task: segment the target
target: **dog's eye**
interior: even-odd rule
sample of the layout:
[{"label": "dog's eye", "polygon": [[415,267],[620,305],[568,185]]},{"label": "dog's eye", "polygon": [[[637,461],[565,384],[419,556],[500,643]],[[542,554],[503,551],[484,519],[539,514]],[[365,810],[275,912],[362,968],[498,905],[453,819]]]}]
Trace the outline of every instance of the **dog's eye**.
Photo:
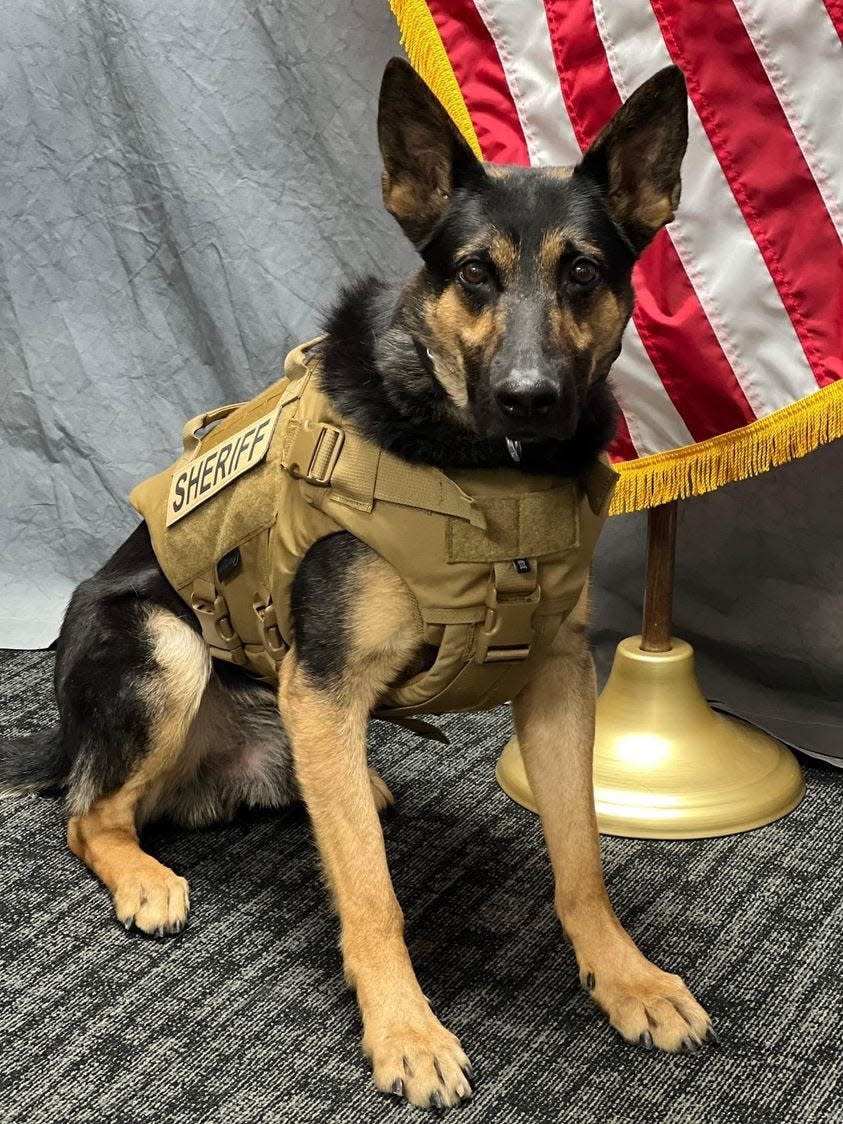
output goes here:
[{"label": "dog's eye", "polygon": [[484,284],[490,280],[490,271],[482,262],[476,261],[470,261],[463,264],[458,271],[458,278],[464,285],[470,288],[475,288]]},{"label": "dog's eye", "polygon": [[570,281],[575,285],[581,287],[587,287],[593,285],[599,276],[599,268],[594,262],[586,258],[582,257],[575,260],[570,268],[569,277]]}]

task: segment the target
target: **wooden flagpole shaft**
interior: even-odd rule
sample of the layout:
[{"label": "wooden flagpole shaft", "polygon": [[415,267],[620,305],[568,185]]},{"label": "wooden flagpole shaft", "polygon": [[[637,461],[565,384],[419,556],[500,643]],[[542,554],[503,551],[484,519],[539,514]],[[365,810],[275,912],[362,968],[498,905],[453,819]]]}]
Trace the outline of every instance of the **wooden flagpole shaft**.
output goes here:
[{"label": "wooden flagpole shaft", "polygon": [[648,652],[666,652],[671,650],[672,605],[674,582],[676,538],[677,501],[652,507],[648,513],[648,536],[645,592],[644,599],[641,650]]}]

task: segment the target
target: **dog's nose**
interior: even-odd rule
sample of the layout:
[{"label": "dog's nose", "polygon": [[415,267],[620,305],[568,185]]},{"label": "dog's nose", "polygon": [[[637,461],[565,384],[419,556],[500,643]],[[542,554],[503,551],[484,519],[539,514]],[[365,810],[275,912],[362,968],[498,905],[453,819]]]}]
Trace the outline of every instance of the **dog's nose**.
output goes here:
[{"label": "dog's nose", "polygon": [[503,417],[507,420],[521,422],[545,419],[559,403],[560,393],[558,386],[547,376],[536,370],[512,371],[495,389],[495,399]]}]

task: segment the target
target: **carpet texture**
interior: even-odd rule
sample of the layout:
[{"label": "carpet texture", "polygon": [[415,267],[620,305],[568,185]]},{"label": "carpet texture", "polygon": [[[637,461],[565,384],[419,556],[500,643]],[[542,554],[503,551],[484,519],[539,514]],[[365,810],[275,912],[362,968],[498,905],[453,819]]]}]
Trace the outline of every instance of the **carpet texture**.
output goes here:
[{"label": "carpet texture", "polygon": [[[399,812],[384,827],[395,885],[406,914],[408,941],[420,980],[442,1021],[459,1034],[477,1069],[476,1100],[453,1117],[462,1122],[592,1124],[833,1124],[843,1122],[841,900],[843,773],[812,764],[807,767],[808,796],[787,820],[739,838],[686,842],[603,840],[607,881],[616,909],[643,949],[664,966],[682,974],[713,1015],[723,1043],[690,1058],[649,1054],[621,1043],[578,987],[574,962],[553,918],[551,878],[537,819],[507,800],[494,783],[493,764],[509,728],[506,712],[442,720],[454,745],[440,748],[377,722],[372,733],[372,759],[396,792]],[[156,1122],[335,1122],[341,1124],[422,1119],[420,1111],[376,1094],[359,1051],[357,1009],[341,981],[336,925],[320,876],[306,817],[301,811],[244,816],[232,825],[192,834],[161,826],[148,833],[147,847],[191,882],[192,924],[180,937],[161,942],[123,933],[104,891],[65,848],[61,801],[41,796],[0,800],[1,966],[0,981],[0,1119],[5,1122]],[[0,653],[0,736],[36,729],[53,719],[49,653]]]}]

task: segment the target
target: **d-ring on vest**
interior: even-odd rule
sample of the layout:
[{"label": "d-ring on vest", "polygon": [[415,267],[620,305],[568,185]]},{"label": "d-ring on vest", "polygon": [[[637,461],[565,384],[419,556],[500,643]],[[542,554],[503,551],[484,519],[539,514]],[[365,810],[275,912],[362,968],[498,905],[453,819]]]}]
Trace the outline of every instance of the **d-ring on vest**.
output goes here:
[{"label": "d-ring on vest", "polygon": [[417,600],[427,642],[436,652],[429,668],[392,687],[380,701],[377,716],[402,720],[418,715],[490,708],[516,696],[581,594],[616,476],[603,458],[583,481],[528,475],[514,469],[444,471],[405,462],[369,441],[335,410],[319,386],[319,340],[296,348],[286,359],[284,377],[250,402],[222,408],[190,420],[184,431],[184,452],[172,467],[136,487],[129,498],[148,524],[155,553],[169,581],[197,616],[211,653],[271,682],[293,638],[290,603],[292,581],[301,559],[319,538],[344,530],[366,543],[395,568]]}]

